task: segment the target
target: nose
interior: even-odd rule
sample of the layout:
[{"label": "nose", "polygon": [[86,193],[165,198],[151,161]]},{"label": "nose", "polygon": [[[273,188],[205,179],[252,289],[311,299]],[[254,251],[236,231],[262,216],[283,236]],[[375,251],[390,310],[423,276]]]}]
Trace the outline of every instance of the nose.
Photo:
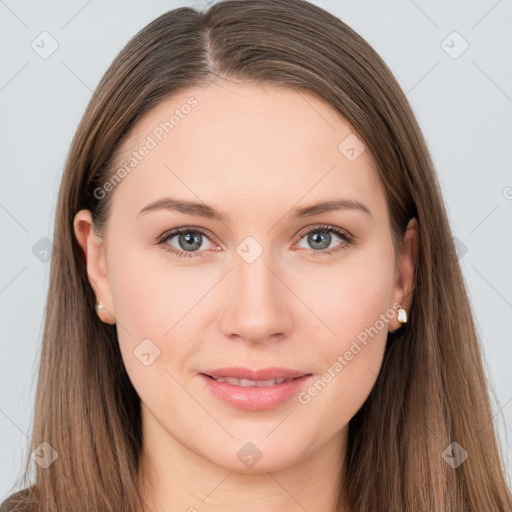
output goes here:
[{"label": "nose", "polygon": [[225,283],[227,298],[223,303],[220,321],[220,327],[223,334],[227,337],[240,340],[255,344],[259,344],[270,341],[278,341],[289,336],[293,326],[293,315],[294,299],[293,294],[285,284],[286,280],[275,266],[265,252],[255,262],[248,263],[241,258],[235,258],[234,267]]}]

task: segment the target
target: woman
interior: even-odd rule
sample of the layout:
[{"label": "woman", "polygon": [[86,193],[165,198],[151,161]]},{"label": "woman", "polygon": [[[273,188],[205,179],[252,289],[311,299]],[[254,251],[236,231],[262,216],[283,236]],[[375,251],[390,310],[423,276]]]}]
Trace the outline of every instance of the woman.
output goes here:
[{"label": "woman", "polygon": [[32,445],[37,480],[2,504],[4,510],[156,511],[165,510],[456,511],[507,511],[512,503],[497,445],[477,335],[436,175],[422,136],[405,97],[388,68],[366,42],[336,17],[302,0],[232,0],[218,3],[202,14],[187,7],[168,12],[149,24],[126,45],[107,71],[94,94],[73,140],[60,189]]}]

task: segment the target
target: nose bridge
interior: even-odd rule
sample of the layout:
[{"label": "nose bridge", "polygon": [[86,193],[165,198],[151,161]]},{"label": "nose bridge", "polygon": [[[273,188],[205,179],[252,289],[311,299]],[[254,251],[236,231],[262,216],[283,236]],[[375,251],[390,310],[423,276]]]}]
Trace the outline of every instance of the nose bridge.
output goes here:
[{"label": "nose bridge", "polygon": [[[263,251],[253,260],[243,256],[255,248],[249,245],[249,251],[236,256],[230,284],[232,288],[229,294],[230,298],[223,313],[221,328],[226,336],[238,336],[252,342],[261,342],[272,337],[273,339],[287,335],[291,327],[292,319],[290,308],[290,300],[286,297],[287,289],[276,276],[275,263],[273,259],[271,250]],[[240,244],[243,250],[248,248]]]}]

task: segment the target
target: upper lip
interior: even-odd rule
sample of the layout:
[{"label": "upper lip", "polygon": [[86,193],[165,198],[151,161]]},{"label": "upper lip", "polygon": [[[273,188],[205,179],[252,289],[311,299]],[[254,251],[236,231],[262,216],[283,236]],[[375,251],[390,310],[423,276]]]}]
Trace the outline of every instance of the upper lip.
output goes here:
[{"label": "upper lip", "polygon": [[226,378],[228,377],[244,379],[255,381],[263,381],[282,378],[295,378],[307,375],[307,373],[300,371],[284,368],[272,367],[255,370],[249,368],[239,367],[228,367],[226,368],[222,368],[209,370],[202,372],[204,374],[214,378]]}]

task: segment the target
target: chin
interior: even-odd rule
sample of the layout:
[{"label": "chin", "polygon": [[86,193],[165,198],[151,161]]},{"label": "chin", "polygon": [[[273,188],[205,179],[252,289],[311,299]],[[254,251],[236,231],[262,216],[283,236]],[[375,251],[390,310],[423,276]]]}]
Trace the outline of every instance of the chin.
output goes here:
[{"label": "chin", "polygon": [[231,439],[223,445],[218,446],[218,450],[214,452],[208,451],[203,451],[202,455],[213,463],[233,472],[247,474],[254,474],[279,471],[290,467],[300,462],[300,454],[306,454],[307,445],[290,442],[283,444],[282,439],[271,439],[272,435],[265,440],[266,434],[250,438],[238,439]]}]

